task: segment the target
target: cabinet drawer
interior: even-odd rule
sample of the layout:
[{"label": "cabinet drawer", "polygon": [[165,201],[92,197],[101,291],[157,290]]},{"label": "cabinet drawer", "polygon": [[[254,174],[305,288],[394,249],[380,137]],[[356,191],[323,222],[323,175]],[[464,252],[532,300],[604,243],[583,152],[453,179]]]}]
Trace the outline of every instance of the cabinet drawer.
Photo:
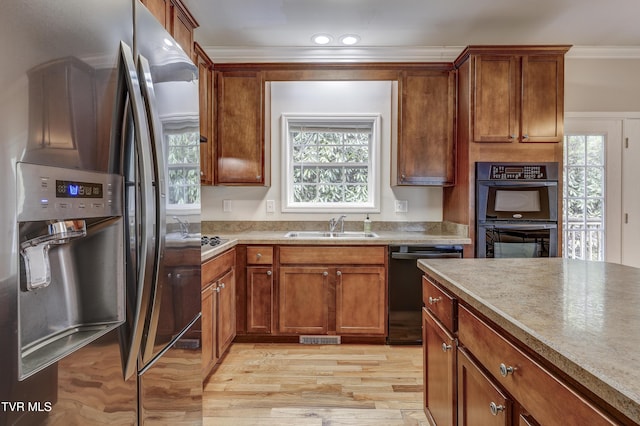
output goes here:
[{"label": "cabinet drawer", "polygon": [[215,280],[235,265],[235,249],[231,249],[208,261],[202,265],[201,278],[202,288],[207,287],[211,282]]},{"label": "cabinet drawer", "polygon": [[425,276],[423,276],[422,281],[423,299],[424,303],[428,310],[432,312],[439,321],[447,328],[449,332],[454,333],[457,329],[456,312],[457,314],[457,300],[443,291],[443,290]]},{"label": "cabinet drawer", "polygon": [[459,312],[459,343],[467,348],[499,383],[541,424],[556,424],[561,423],[567,425],[610,425],[617,424],[598,409],[535,361],[521,351],[467,309],[461,305]]},{"label": "cabinet drawer", "polygon": [[247,265],[271,265],[273,262],[273,247],[269,246],[247,246]]},{"label": "cabinet drawer", "polygon": [[369,265],[374,264],[385,264],[386,257],[385,252],[385,247],[373,247],[369,246],[353,247],[333,246],[329,247],[319,246],[282,246],[280,249],[280,264],[305,264],[309,265],[318,264],[322,265],[333,264],[352,264],[354,265],[363,264]]}]

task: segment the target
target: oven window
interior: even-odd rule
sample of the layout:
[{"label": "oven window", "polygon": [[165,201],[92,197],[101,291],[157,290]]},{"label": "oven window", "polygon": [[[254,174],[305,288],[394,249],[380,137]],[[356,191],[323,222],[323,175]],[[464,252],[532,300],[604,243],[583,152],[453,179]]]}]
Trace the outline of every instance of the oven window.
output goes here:
[{"label": "oven window", "polygon": [[[486,229],[486,257],[491,258],[523,258],[550,257],[550,247],[556,243],[555,229],[509,229],[496,227],[494,228]],[[551,256],[555,256],[554,252]]]},{"label": "oven window", "polygon": [[498,186],[488,187],[488,198],[486,204],[486,220],[496,219],[499,220],[538,220],[553,221],[549,205],[549,189],[545,186],[507,188]]},{"label": "oven window", "polygon": [[519,212],[539,212],[541,209],[539,190],[496,190],[494,210],[496,211]]}]

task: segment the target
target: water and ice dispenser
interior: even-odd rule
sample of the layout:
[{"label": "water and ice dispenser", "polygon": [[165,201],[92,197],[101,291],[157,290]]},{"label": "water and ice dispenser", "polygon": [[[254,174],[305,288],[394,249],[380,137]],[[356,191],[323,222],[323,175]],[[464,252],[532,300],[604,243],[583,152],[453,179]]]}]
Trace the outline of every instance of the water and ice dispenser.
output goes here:
[{"label": "water and ice dispenser", "polygon": [[122,214],[122,178],[118,175],[21,163],[17,164],[17,219],[19,231],[18,249],[20,253],[20,286],[18,294],[19,374],[21,381],[121,325],[125,320],[124,251],[123,243],[124,225]]}]

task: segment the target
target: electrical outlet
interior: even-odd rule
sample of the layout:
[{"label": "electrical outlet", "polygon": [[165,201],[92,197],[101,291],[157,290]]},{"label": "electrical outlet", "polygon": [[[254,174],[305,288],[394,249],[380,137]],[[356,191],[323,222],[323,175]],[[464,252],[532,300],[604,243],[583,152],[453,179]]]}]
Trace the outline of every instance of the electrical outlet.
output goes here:
[{"label": "electrical outlet", "polygon": [[408,211],[408,201],[406,200],[396,200],[395,203],[395,212],[398,213],[407,213]]},{"label": "electrical outlet", "polygon": [[266,203],[266,212],[269,213],[275,213],[275,201],[273,200],[267,200]]},{"label": "electrical outlet", "polygon": [[223,212],[231,212],[232,210],[232,204],[231,200],[223,200]]}]

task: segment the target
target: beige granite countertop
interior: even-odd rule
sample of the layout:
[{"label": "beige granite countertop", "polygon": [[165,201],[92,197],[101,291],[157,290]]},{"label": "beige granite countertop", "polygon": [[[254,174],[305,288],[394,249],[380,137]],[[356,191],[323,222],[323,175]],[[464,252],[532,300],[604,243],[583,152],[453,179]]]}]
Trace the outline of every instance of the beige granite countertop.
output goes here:
[{"label": "beige granite countertop", "polygon": [[394,231],[375,231],[377,238],[299,238],[285,237],[286,231],[247,231],[236,233],[226,233],[220,232],[216,235],[229,241],[215,247],[202,249],[202,262],[211,258],[238,244],[319,245],[397,245],[404,244],[409,245],[414,244],[437,245],[457,245],[472,244],[469,238],[451,234],[434,234],[426,232]]},{"label": "beige granite countertop", "polygon": [[635,422],[640,424],[640,269],[610,263],[577,261],[559,258],[548,259],[484,259],[420,260],[417,265],[460,299],[466,302],[572,378],[589,389]]}]

